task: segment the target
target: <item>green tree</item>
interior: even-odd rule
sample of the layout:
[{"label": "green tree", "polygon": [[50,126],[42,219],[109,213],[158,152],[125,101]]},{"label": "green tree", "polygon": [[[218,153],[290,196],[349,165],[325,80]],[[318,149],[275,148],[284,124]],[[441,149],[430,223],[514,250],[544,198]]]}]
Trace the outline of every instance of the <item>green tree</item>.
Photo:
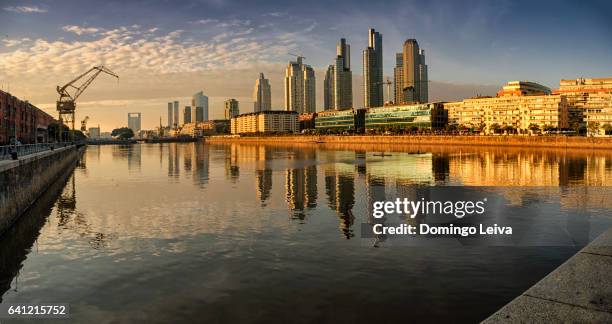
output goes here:
[{"label": "green tree", "polygon": [[534,133],[538,133],[540,131],[540,127],[536,124],[532,123],[528,126],[528,129]]},{"label": "green tree", "polygon": [[114,129],[111,133],[111,136],[116,137],[122,140],[134,138],[134,134],[133,132],[130,128],[124,127],[123,127],[121,128]]},{"label": "green tree", "polygon": [[494,123],[489,126],[490,131],[494,132],[492,133],[497,133],[501,128],[500,124]]},{"label": "green tree", "polygon": [[612,125],[610,124],[605,124],[603,125],[602,126],[603,130],[604,130],[606,135],[608,135],[612,134]]}]

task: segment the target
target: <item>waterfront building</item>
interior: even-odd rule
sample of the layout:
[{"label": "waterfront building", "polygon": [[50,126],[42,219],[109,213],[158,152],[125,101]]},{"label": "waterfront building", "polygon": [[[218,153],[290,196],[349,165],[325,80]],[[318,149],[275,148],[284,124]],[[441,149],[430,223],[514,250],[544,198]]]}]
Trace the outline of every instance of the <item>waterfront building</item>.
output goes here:
[{"label": "waterfront building", "polygon": [[404,104],[405,102],[403,95],[403,85],[404,81],[403,76],[403,53],[396,53],[396,64],[394,68],[394,104]]},{"label": "waterfront building", "polygon": [[425,63],[425,55],[424,50],[420,49],[416,39],[407,39],[403,45],[402,60],[402,71],[401,75],[403,84],[397,104],[414,103],[423,103],[428,102],[428,80],[427,71],[428,67]]},{"label": "waterfront building", "polygon": [[552,93],[565,96],[568,100],[570,127],[577,125],[584,126],[588,129],[590,134],[597,135],[612,135],[612,78],[580,78],[568,80],[564,79],[560,81],[560,87]]},{"label": "waterfront building", "polygon": [[259,78],[256,80],[253,92],[254,112],[266,111],[271,110],[271,90],[269,80],[265,78],[263,73],[260,73]]},{"label": "waterfront building", "polygon": [[551,89],[538,83],[526,81],[510,81],[504,85],[500,91],[498,91],[497,95],[498,97],[507,96],[517,96],[540,95],[551,95]]},{"label": "waterfront building", "polygon": [[239,115],[231,119],[231,134],[257,133],[273,133],[282,132],[293,133],[298,130],[298,113],[294,111],[289,111],[272,110],[267,111],[248,113]]},{"label": "waterfront building", "polygon": [[296,61],[291,61],[288,65],[285,72],[285,111],[294,111],[300,114],[303,113],[311,113],[316,112],[315,74],[313,68],[302,62],[303,57],[299,56]]},{"label": "waterfront building", "polygon": [[226,120],[229,120],[235,117],[235,116],[239,115],[239,104],[237,100],[232,98],[225,101],[224,106],[224,115]]},{"label": "waterfront building", "polygon": [[100,127],[90,127],[88,131],[88,134],[89,138],[95,139],[99,139],[100,137]]},{"label": "waterfront building", "polygon": [[324,110],[334,110],[334,73],[335,65],[329,65],[326,71],[323,88],[324,88]]},{"label": "waterfront building", "polygon": [[207,96],[203,94],[203,91],[198,92],[192,96],[192,107],[202,107],[202,121],[208,121],[209,119],[209,108],[208,104],[209,104]]},{"label": "waterfront building", "polygon": [[352,73],[350,69],[350,45],[345,42],[347,41],[343,38],[337,43],[337,54],[333,65],[329,66],[325,77],[324,88],[325,99],[324,97],[325,110],[334,109],[347,109],[352,107]]},{"label": "waterfront building", "polygon": [[383,88],[383,63],[382,40],[382,35],[374,30],[373,28],[370,28],[368,32],[368,47],[363,52],[364,105],[366,107],[378,107],[383,106],[384,101]]},{"label": "waterfront building", "polygon": [[185,106],[183,112],[183,124],[187,124],[192,122],[192,117],[191,106]]},{"label": "waterfront building", "polygon": [[366,109],[346,109],[344,110],[334,110],[319,112],[315,119],[315,128],[322,131],[341,132],[347,131],[350,132],[359,132],[363,131],[365,114]]},{"label": "waterfront building", "polygon": [[135,136],[137,136],[141,129],[141,113],[139,112],[131,112],[127,114],[128,120],[128,128],[130,128],[133,132]]},{"label": "waterfront building", "polygon": [[382,129],[392,129],[396,128],[401,129],[405,129],[409,127],[415,127],[433,129],[437,129],[445,127],[448,121],[448,115],[442,103],[424,103],[420,104],[398,105],[373,108],[368,109],[365,115],[365,130]]},{"label": "waterfront building", "polygon": [[508,133],[526,133],[533,132],[532,124],[542,131],[549,129],[568,129],[568,103],[565,96],[557,95],[534,95],[522,96],[512,95],[512,96],[476,98],[466,99],[459,102],[444,103],[449,115],[449,123],[483,131],[489,133],[503,132]]},{"label": "waterfront building", "polygon": [[173,119],[173,104],[172,102],[168,102],[167,122],[167,126],[168,128],[172,128],[174,124]]},{"label": "waterfront building", "polygon": [[18,141],[24,144],[30,144],[49,141],[47,128],[50,124],[58,122],[53,117],[30,103],[26,100],[22,100],[13,96],[8,92],[0,91],[0,145],[10,143],[12,139],[16,137]]},{"label": "waterfront building", "polygon": [[179,122],[179,101],[174,101],[173,104],[173,117],[172,122],[173,120],[173,126],[171,126],[175,129],[178,128]]},{"label": "waterfront building", "polygon": [[315,121],[318,114],[316,113],[311,113],[309,114],[300,114],[298,117],[298,121],[299,127],[297,128],[301,131],[305,129],[314,129],[315,127]]}]

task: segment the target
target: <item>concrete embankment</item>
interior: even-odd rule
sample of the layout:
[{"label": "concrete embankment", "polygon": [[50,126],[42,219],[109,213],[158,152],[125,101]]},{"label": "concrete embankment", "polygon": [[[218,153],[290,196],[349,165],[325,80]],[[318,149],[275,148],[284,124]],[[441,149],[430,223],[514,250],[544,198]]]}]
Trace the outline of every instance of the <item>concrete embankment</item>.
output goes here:
[{"label": "concrete embankment", "polygon": [[29,155],[22,157],[18,160],[0,161],[0,213],[0,235],[2,235],[54,182],[59,180],[67,174],[66,170],[74,168],[80,155],[84,151],[85,147],[70,146]]},{"label": "concrete embankment", "polygon": [[330,135],[320,136],[258,136],[232,137],[214,136],[205,139],[212,143],[234,142],[257,143],[318,143],[341,144],[398,144],[431,145],[476,146],[499,146],[532,147],[571,148],[612,149],[612,138],[602,137],[577,137],[555,136],[456,136],[434,135],[410,135],[384,136],[380,135],[362,136],[334,136]]},{"label": "concrete embankment", "polygon": [[514,300],[484,321],[482,323],[612,323],[612,229],[609,229],[558,268]]}]

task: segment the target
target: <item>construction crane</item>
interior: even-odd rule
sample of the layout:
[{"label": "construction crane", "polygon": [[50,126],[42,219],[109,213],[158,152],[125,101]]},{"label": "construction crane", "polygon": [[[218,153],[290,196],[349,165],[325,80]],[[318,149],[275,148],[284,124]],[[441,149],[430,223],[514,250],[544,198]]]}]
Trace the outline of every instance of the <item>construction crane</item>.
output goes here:
[{"label": "construction crane", "polygon": [[87,123],[89,119],[89,116],[85,116],[85,117],[81,122],[81,130],[82,132],[86,132],[87,130]]},{"label": "construction crane", "polygon": [[298,63],[301,63],[303,59],[306,59],[306,57],[304,57],[304,56],[300,54],[288,53],[289,55],[294,56],[297,58]]},{"label": "construction crane", "polygon": [[390,92],[390,88],[393,83],[393,81],[392,83],[388,77],[386,80],[387,81],[378,82],[374,83],[378,85],[379,84],[386,85],[386,95],[389,103],[390,102],[391,102]]},{"label": "construction crane", "polygon": [[[61,130],[65,120],[72,125],[71,129],[74,130],[74,117],[76,106],[76,100],[93,81],[99,74],[103,72],[112,76],[119,78],[115,73],[103,66],[94,66],[86,72],[82,74],[63,86],[57,86],[57,91],[60,96],[59,100],[57,102],[57,110],[59,114],[60,130]],[[79,81],[85,77],[85,81],[79,85],[75,85]],[[68,89],[73,90],[73,94],[69,92]],[[62,140],[61,135],[62,132],[60,131],[60,141]]]}]

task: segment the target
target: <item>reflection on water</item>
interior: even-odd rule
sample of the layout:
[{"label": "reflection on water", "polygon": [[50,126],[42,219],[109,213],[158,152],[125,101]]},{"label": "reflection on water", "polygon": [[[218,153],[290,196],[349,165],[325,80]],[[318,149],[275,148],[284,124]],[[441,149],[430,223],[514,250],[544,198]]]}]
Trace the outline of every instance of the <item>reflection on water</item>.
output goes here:
[{"label": "reflection on water", "polygon": [[[364,322],[378,320],[478,321],[496,310],[577,251],[612,223],[609,185],[612,179],[612,152],[480,148],[458,149],[434,146],[295,144],[290,145],[175,143],[165,144],[90,146],[67,182],[60,182],[0,241],[0,293],[5,302],[69,302],[76,321],[138,321],[189,322],[195,316],[204,320],[238,322],[284,321],[289,322]],[[497,198],[491,217],[502,224],[507,213],[527,237],[551,229],[562,232],[568,243],[560,247],[479,247],[399,246],[382,234],[372,240],[360,239],[360,225],[388,221],[372,217],[372,202],[405,197],[412,200],[448,198],[444,186],[460,187],[459,197],[487,194]],[[426,221],[423,216],[413,219],[402,216],[398,221],[415,224]],[[415,312],[397,313],[409,303]],[[367,304],[371,308],[354,307]]]}]

